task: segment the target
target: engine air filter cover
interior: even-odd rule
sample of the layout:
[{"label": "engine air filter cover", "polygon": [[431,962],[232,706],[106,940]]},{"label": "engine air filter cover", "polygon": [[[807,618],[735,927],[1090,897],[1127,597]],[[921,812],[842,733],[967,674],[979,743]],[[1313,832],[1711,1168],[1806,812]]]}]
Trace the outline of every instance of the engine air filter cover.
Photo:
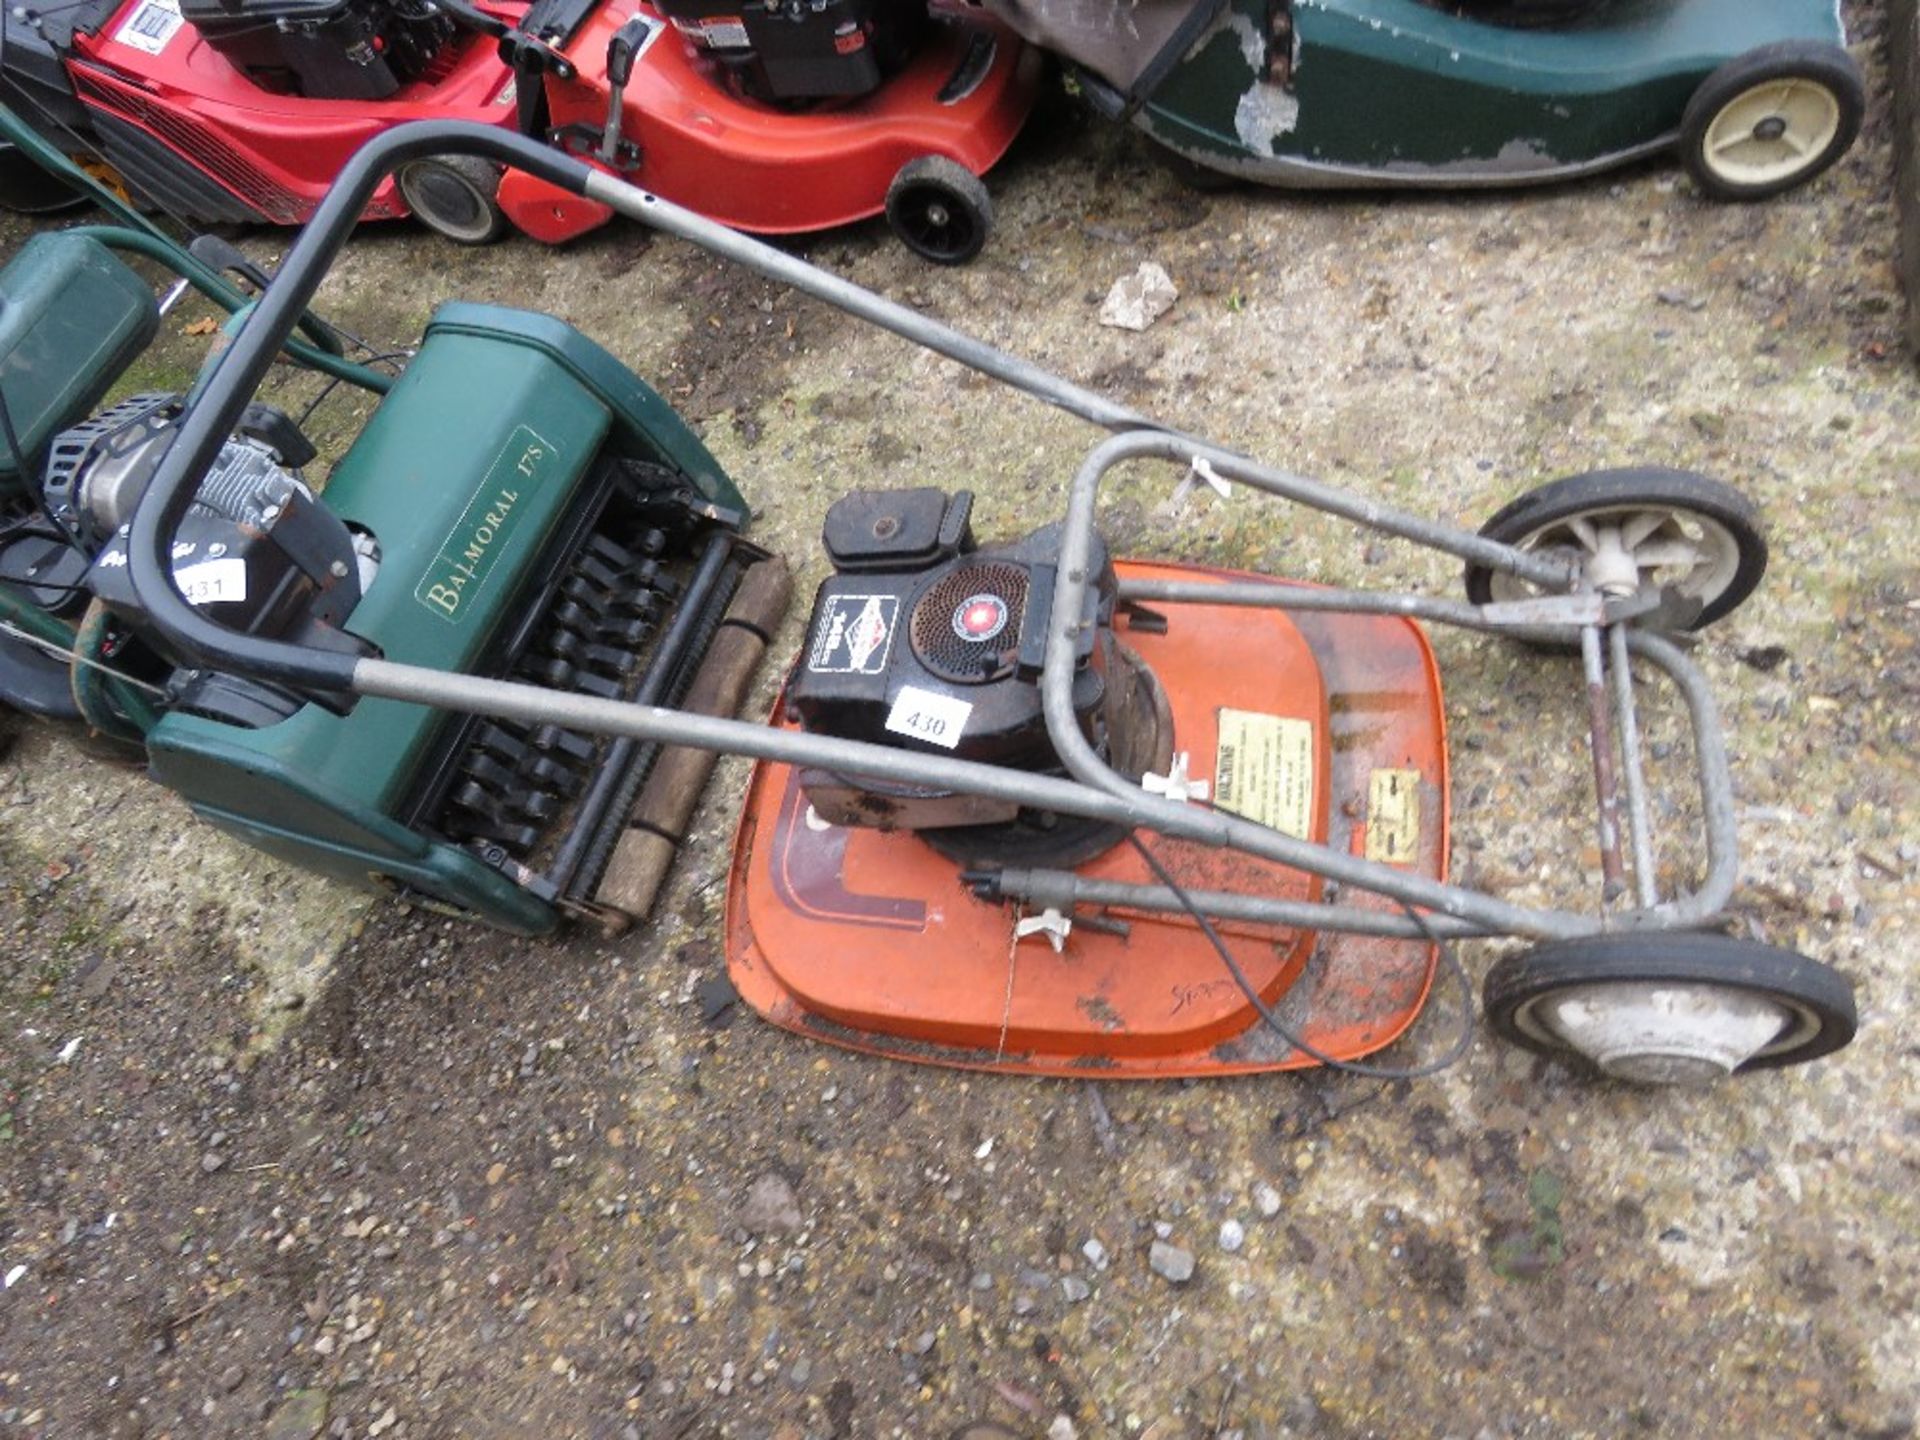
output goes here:
[{"label": "engine air filter cover", "polygon": [[1006,678],[1014,671],[1029,587],[1029,574],[1025,566],[988,561],[958,567],[939,577],[914,606],[910,634],[915,655],[930,672],[957,683],[982,684]]}]

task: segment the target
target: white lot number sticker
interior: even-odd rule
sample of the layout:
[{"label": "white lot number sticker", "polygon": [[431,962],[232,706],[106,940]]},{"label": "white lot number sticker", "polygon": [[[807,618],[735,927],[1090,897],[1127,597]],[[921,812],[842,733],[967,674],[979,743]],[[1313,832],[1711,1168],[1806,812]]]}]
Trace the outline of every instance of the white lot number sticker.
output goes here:
[{"label": "white lot number sticker", "polygon": [[245,561],[239,557],[226,557],[203,561],[176,569],[173,575],[176,587],[191,604],[202,605],[211,603],[241,601],[246,598],[247,580]]},{"label": "white lot number sticker", "polygon": [[116,42],[155,56],[161,55],[184,22],[176,0],[141,0],[112,36]]},{"label": "white lot number sticker", "polygon": [[699,22],[707,43],[715,48],[742,48],[750,45],[750,38],[742,20],[735,17],[710,17]]},{"label": "white lot number sticker", "polygon": [[907,685],[899,692],[884,727],[889,731],[922,740],[950,750],[957,748],[972,708],[971,703],[949,696]]},{"label": "white lot number sticker", "polygon": [[1223,708],[1218,711],[1218,743],[1214,779],[1216,806],[1299,838],[1311,838],[1314,794],[1314,726],[1307,720]]}]

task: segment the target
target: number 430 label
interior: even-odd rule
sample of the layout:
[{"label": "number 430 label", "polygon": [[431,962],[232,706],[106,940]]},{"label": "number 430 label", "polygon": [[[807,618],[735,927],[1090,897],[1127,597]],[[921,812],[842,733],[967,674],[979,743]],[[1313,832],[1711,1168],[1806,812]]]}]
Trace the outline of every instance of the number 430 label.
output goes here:
[{"label": "number 430 label", "polygon": [[908,685],[899,691],[884,727],[889,731],[925,741],[950,750],[957,748],[972,708],[970,703],[950,696]]}]

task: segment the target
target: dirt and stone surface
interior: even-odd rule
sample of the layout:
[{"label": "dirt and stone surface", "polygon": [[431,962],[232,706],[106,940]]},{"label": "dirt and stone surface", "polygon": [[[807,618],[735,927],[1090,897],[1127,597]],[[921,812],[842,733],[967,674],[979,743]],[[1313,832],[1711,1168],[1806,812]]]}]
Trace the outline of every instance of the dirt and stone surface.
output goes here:
[{"label": "dirt and stone surface", "polygon": [[[1443,1077],[1401,1085],[1322,1075],[1138,1087],[993,1079],[878,1062],[798,1041],[714,1000],[727,842],[746,767],[724,765],[657,923],[620,941],[524,942],[332,890],[244,855],[140,779],[42,734],[15,734],[0,785],[0,1434],[42,1436],[774,1437],[1235,1437],[1910,1436],[1920,1413],[1920,1090],[1911,1035],[1920,863],[1915,774],[1920,578],[1912,553],[1920,378],[1903,350],[1876,17],[1856,24],[1877,89],[1862,145],[1813,189],[1752,209],[1707,205],[1662,167],[1525,197],[1379,199],[1184,192],[1124,134],[1051,113],[994,182],[1001,223],[983,260],[957,273],[920,267],[873,225],[805,245],[809,258],[1167,420],[1372,496],[1472,525],[1531,483],[1632,461],[1699,467],[1747,488],[1772,516],[1773,566],[1759,594],[1700,647],[1731,733],[1745,851],[1732,925],[1836,963],[1859,985],[1860,1039],[1829,1063],[1692,1093],[1602,1087],[1487,1038]],[[817,578],[821,513],[849,485],[929,483],[977,490],[979,532],[1005,535],[1054,512],[1090,430],[687,249],[622,227],[555,254],[519,241],[476,254],[396,231],[358,242],[329,287],[330,307],[378,342],[405,342],[446,295],[554,310],[610,345],[689,414],[756,504],[758,535]],[[1585,765],[1566,664],[1440,635],[1455,766],[1455,875],[1510,899],[1588,902]],[[1346,583],[1455,589],[1456,566],[1245,498],[1169,503],[1169,474],[1141,469],[1118,484],[1106,518],[1117,546]],[[1169,271],[1180,300],[1144,334],[1095,324],[1107,287],[1148,259]],[[179,383],[200,353],[186,309],[142,382]],[[1393,1060],[1443,1047],[1459,1009],[1443,994]],[[1663,860],[1678,879],[1694,861],[1676,801]],[[1504,947],[1463,951],[1477,977]]]}]

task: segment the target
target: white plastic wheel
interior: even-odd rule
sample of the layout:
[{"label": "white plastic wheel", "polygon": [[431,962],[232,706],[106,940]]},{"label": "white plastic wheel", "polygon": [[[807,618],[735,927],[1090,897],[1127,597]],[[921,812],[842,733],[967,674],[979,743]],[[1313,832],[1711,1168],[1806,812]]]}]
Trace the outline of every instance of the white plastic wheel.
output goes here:
[{"label": "white plastic wheel", "polygon": [[1824,156],[1842,127],[1843,114],[1840,99],[1820,81],[1800,76],[1786,76],[1758,83],[1726,103],[1708,122],[1702,154],[1703,163],[1730,187],[1744,189],[1789,187]]},{"label": "white plastic wheel", "polygon": [[1723,200],[1752,201],[1777,195],[1819,175],[1844,154],[1858,134],[1865,108],[1865,91],[1859,68],[1843,48],[1825,43],[1783,42],[1754,49],[1730,60],[1705,79],[1688,102],[1680,126],[1679,151],[1684,164],[1704,194]]},{"label": "white plastic wheel", "polygon": [[[1671,588],[1705,605],[1728,589],[1740,568],[1741,546],[1730,530],[1712,517],[1683,509],[1648,505],[1593,508],[1549,523],[1518,540],[1518,548],[1529,550],[1572,549],[1583,553],[1587,574],[1601,592],[1625,597],[1643,588]],[[1524,599],[1538,593],[1528,582],[1497,571],[1491,581],[1495,600]]]}]

